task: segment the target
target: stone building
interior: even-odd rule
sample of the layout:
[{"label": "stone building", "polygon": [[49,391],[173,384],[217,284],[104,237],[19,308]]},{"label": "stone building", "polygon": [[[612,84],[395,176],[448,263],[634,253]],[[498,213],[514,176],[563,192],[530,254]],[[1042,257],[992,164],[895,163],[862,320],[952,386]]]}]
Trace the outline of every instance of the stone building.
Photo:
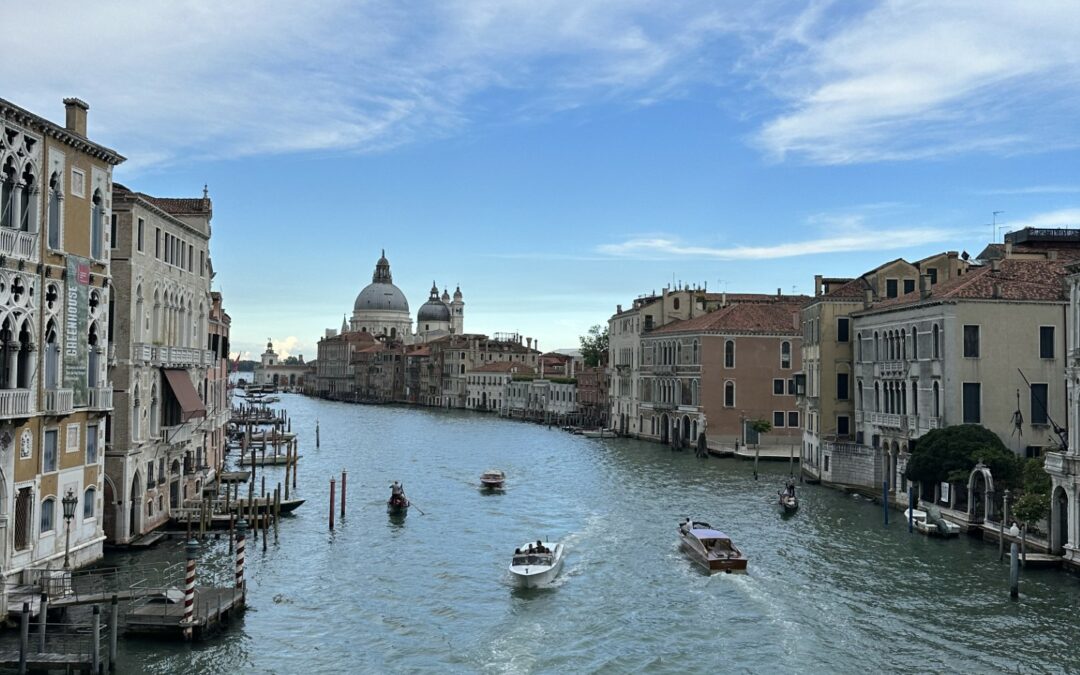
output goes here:
[{"label": "stone building", "polygon": [[[906,502],[905,465],[912,446],[930,429],[960,424],[979,424],[996,433],[1008,447],[1020,456],[1034,457],[1058,443],[1052,420],[1065,420],[1065,314],[1067,303],[1064,287],[1066,261],[1057,249],[1045,249],[1038,257],[1008,255],[969,269],[957,278],[935,285],[923,274],[918,290],[898,298],[883,300],[852,314],[854,347],[853,374],[855,442],[838,448],[824,442],[821,467],[823,480],[867,485],[879,491],[884,480],[899,501]],[[832,458],[835,451],[843,452],[843,462]]]},{"label": "stone building", "polygon": [[[103,449],[109,441],[113,389],[107,378],[107,362],[112,347],[110,241],[112,170],[125,158],[87,138],[87,103],[65,98],[66,124],[56,124],[0,98],[0,339],[5,347],[0,363],[0,565],[4,583],[0,598],[0,613],[7,614],[7,589],[25,581],[24,570],[61,568],[65,563],[65,536],[70,533],[70,567],[78,567],[101,559],[104,538],[103,523],[110,509],[103,501]],[[70,524],[63,517],[62,499],[68,496],[78,499]]]},{"label": "stone building", "polygon": [[509,406],[509,387],[515,376],[535,376],[535,370],[529,366],[515,361],[492,361],[470,370],[466,373],[467,391],[466,408],[471,410],[500,412]]},{"label": "stone building", "polygon": [[260,356],[260,362],[256,364],[253,376],[253,384],[261,386],[265,385],[279,387],[286,390],[295,391],[304,390],[310,367],[305,363],[302,353],[295,358],[280,359],[273,347],[272,341],[268,339],[266,350]]},{"label": "stone building", "polygon": [[[208,327],[208,341],[207,346],[210,352],[210,364],[207,370],[206,396],[208,437],[206,444],[206,464],[215,475],[222,470],[225,458],[228,424],[231,417],[231,404],[229,388],[231,317],[224,311],[222,293],[212,290]],[[213,275],[211,267],[211,280]]]},{"label": "stone building", "polygon": [[[786,445],[799,442],[801,427],[795,396],[794,375],[800,368],[800,346],[799,313],[806,297],[778,295],[759,302],[738,301],[692,319],[675,321],[644,334],[641,341],[641,436],[673,445],[694,445],[702,433],[711,447],[744,445],[753,443]],[[749,426],[754,420],[768,420],[773,430],[759,438]]]},{"label": "stone building", "polygon": [[211,232],[212,204],[205,190],[201,198],[160,198],[137,192],[118,184],[112,189],[116,237],[114,252],[116,361],[111,372],[118,391],[113,421],[113,440],[106,453],[106,497],[113,513],[106,520],[106,533],[111,541],[124,544],[166,524],[173,513],[189,500],[200,500],[202,486],[214,478],[216,468],[209,462],[210,444],[218,442],[219,420],[207,413],[207,384],[210,371],[220,368],[220,355],[208,349],[211,311],[209,248]]},{"label": "stone building", "polygon": [[578,420],[577,383],[572,380],[543,378],[520,374],[513,377],[507,386],[505,403],[502,409],[507,416],[561,424],[576,424]]},{"label": "stone building", "polygon": [[591,367],[583,367],[577,374],[579,405],[581,410],[582,424],[588,427],[601,427],[606,428],[608,424],[608,392],[609,386],[607,364]]},{"label": "stone building", "polygon": [[857,452],[848,445],[854,438],[853,348],[852,313],[865,308],[868,302],[891,299],[914,292],[921,274],[925,274],[931,285],[957,278],[967,269],[968,263],[955,252],[947,252],[913,263],[898,259],[888,262],[854,279],[815,277],[815,293],[801,313],[803,371],[796,376],[803,431],[801,458],[802,470],[811,479],[821,479],[822,443],[831,443],[833,464],[841,452]]}]

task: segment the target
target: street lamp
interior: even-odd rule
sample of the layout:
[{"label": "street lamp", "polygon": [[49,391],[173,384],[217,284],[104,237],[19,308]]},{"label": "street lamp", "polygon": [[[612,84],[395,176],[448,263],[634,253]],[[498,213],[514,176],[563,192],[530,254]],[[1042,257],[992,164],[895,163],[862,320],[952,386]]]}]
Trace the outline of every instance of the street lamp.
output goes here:
[{"label": "street lamp", "polygon": [[62,498],[63,514],[66,526],[64,570],[70,569],[69,553],[70,547],[70,524],[75,515],[75,511],[78,499],[70,487],[65,496]]}]

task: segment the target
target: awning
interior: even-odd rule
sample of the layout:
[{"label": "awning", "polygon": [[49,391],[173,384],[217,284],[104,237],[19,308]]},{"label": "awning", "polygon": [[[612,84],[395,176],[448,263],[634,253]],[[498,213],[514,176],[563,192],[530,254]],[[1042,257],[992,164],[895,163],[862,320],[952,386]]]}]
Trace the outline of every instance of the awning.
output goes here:
[{"label": "awning", "polygon": [[185,422],[196,417],[205,417],[206,413],[205,407],[193,385],[187,371],[183,369],[162,368],[171,389],[182,409],[181,421]]}]

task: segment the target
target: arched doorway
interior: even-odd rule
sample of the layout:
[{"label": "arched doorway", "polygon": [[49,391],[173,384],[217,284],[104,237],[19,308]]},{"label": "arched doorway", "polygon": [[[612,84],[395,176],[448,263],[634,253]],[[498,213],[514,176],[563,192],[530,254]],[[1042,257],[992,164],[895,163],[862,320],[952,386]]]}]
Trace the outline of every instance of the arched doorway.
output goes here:
[{"label": "arched doorway", "polygon": [[975,523],[993,520],[994,516],[993,500],[994,494],[993,480],[989,469],[980,462],[976,466],[969,475],[968,488],[968,499],[967,512],[969,521]]},{"label": "arched doorway", "polygon": [[134,538],[140,534],[143,521],[142,496],[143,492],[141,478],[137,471],[132,479],[129,504],[129,538]]},{"label": "arched doorway", "polygon": [[1065,545],[1069,544],[1068,525],[1068,495],[1064,488],[1059,486],[1054,489],[1051,501],[1050,530],[1050,539],[1051,555],[1063,555]]},{"label": "arched doorway", "polygon": [[487,396],[486,392],[482,392],[481,399],[480,407],[483,411],[487,409]]},{"label": "arched doorway", "polygon": [[103,517],[103,528],[106,538],[112,541],[116,541],[118,533],[116,530],[117,521],[115,490],[111,480],[106,476],[104,480],[104,505],[102,517]]},{"label": "arched doorway", "polygon": [[696,435],[692,436],[691,433],[691,426],[689,417],[684,415],[682,422],[682,429],[681,438],[687,443],[691,442],[691,438],[692,439],[696,438]]},{"label": "arched doorway", "polygon": [[660,419],[660,442],[663,444],[667,444],[669,440],[669,429],[670,423],[667,415],[663,414]]}]

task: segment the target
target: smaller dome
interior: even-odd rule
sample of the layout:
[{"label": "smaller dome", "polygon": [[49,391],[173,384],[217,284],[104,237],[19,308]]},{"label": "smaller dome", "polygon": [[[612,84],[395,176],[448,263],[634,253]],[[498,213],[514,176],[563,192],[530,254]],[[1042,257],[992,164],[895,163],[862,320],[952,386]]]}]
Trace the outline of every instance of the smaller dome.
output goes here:
[{"label": "smaller dome", "polygon": [[462,300],[462,293],[460,287],[461,286],[457,286],[455,292],[453,296],[454,301],[458,301]]},{"label": "smaller dome", "polygon": [[450,297],[448,293],[444,287],[444,289],[441,298],[441,300],[445,303],[450,301]]},{"label": "smaller dome", "polygon": [[428,301],[421,306],[418,313],[418,322],[450,322],[450,308],[440,299],[437,287],[433,282]]}]

